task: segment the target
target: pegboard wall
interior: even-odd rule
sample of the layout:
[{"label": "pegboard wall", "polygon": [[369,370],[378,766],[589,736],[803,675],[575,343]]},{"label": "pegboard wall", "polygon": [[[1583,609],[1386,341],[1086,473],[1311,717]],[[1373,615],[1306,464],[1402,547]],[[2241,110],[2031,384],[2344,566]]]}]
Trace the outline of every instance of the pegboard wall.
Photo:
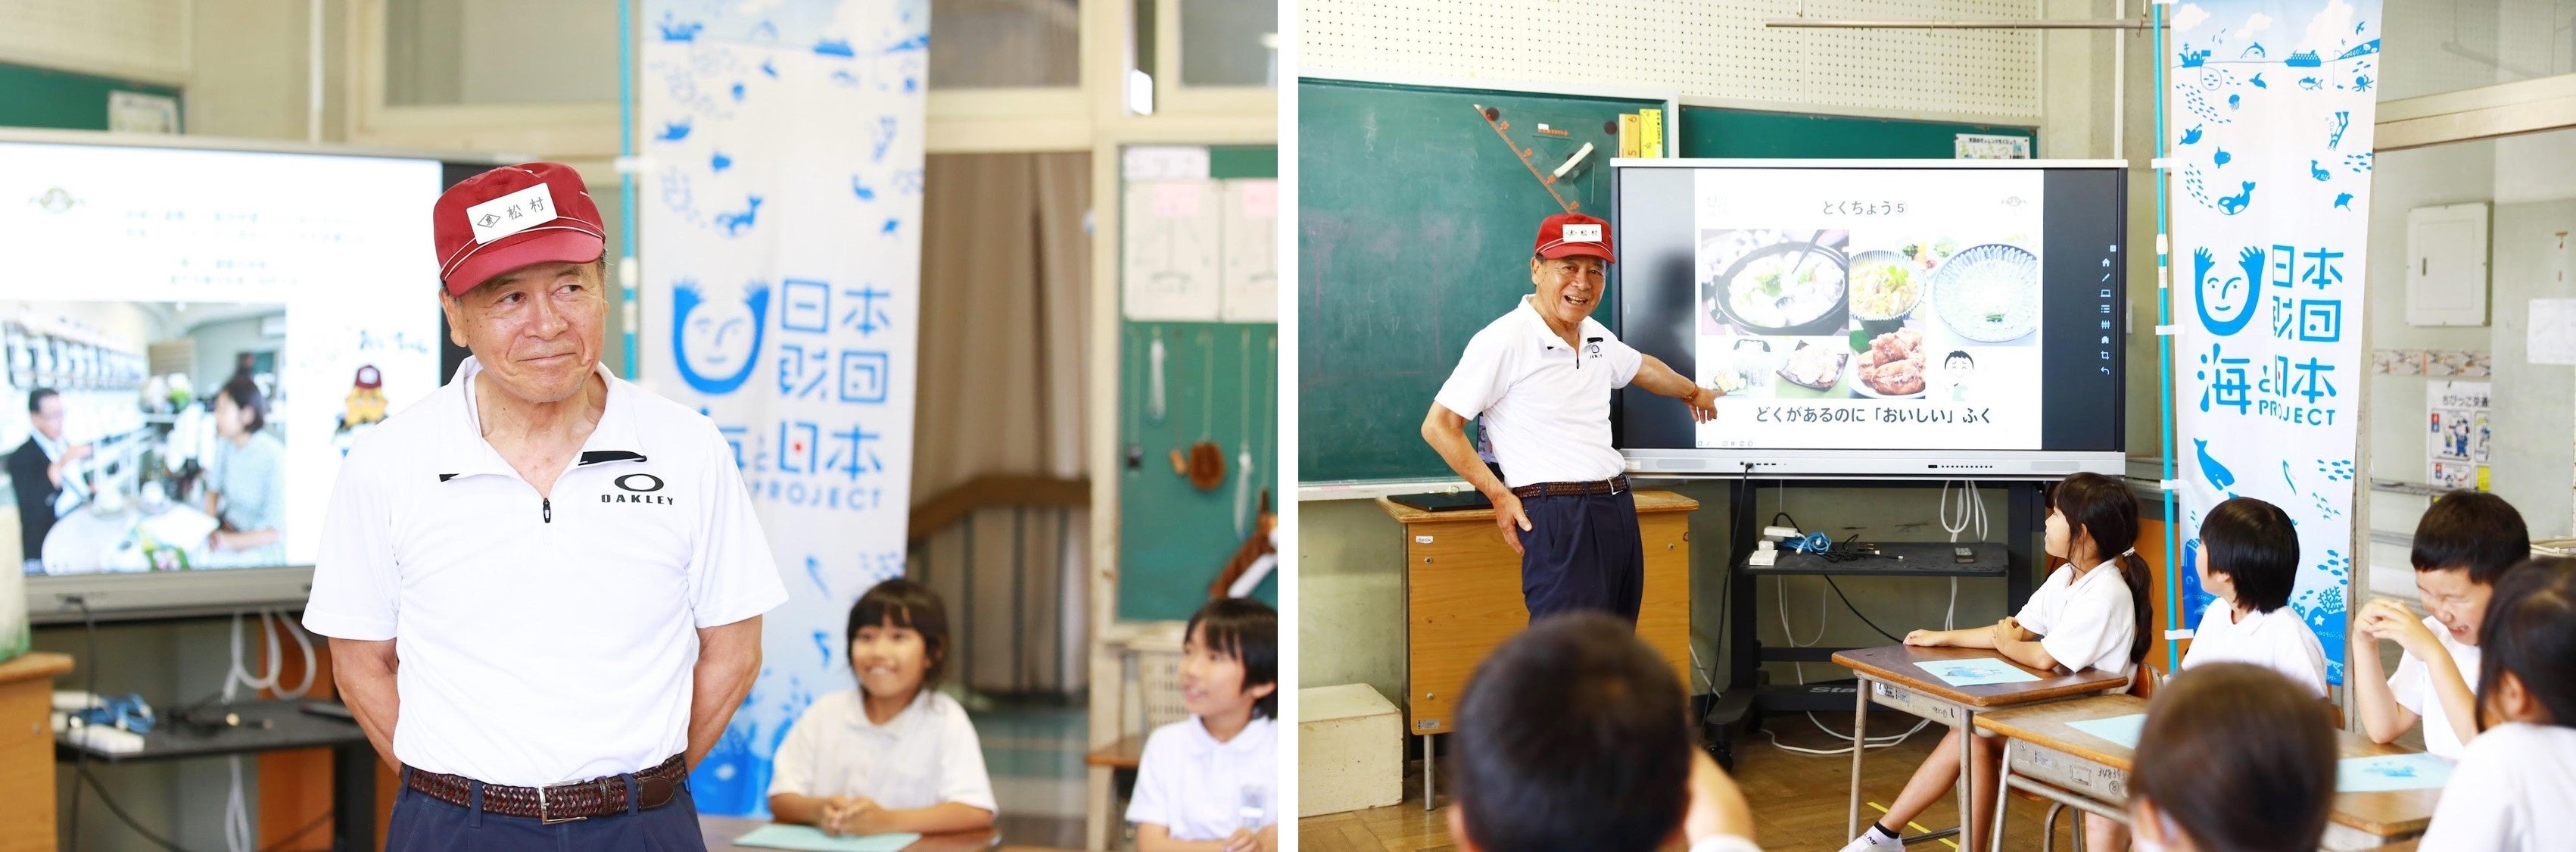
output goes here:
[{"label": "pegboard wall", "polygon": [[2041,11],[2038,0],[1844,0],[1840,3],[1772,0],[1300,0],[1300,65],[1309,76],[1355,75],[1446,82],[1481,80],[1680,92],[1683,97],[1778,105],[1786,111],[1853,109],[2037,123],[2041,110],[2041,35],[2033,31],[1816,30],[1764,28],[1765,21],[1802,17],[1829,20],[1977,20],[2037,18]]},{"label": "pegboard wall", "polygon": [[[183,83],[189,75],[188,25],[190,0],[0,0],[0,61],[161,83]],[[202,10],[220,15],[220,5]]]}]

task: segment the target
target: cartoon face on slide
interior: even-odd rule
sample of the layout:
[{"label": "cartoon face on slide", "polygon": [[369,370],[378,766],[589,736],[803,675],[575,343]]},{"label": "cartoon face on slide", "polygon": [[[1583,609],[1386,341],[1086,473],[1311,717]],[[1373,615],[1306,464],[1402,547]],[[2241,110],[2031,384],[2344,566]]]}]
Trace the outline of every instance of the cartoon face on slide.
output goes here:
[{"label": "cartoon face on slide", "polygon": [[708,301],[694,281],[681,281],[673,287],[673,350],[682,381],[701,394],[726,394],[742,386],[757,363],[765,331],[765,319],[770,289],[763,283],[746,284],[741,299]]}]

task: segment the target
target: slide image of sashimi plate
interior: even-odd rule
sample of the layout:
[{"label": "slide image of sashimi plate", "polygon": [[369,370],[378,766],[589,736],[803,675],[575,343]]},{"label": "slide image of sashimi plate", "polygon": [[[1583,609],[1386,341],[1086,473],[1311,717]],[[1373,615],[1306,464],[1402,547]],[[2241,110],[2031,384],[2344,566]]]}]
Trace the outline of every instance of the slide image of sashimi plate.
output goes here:
[{"label": "slide image of sashimi plate", "polygon": [[1999,343],[2023,338],[2037,330],[2040,304],[2040,279],[2036,256],[2026,249],[2009,244],[1995,243],[1973,246],[1958,253],[1933,272],[1930,286],[1937,314],[1958,336],[1976,342]]}]

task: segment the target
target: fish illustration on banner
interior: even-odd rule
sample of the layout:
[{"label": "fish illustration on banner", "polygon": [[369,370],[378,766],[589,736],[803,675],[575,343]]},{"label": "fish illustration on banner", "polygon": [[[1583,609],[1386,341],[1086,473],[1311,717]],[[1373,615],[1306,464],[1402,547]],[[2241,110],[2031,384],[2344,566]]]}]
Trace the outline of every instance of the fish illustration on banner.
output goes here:
[{"label": "fish illustration on banner", "polygon": [[792,594],[763,621],[763,667],[748,697],[689,782],[702,813],[763,817],[772,757],[791,724],[817,696],[852,686],[842,640],[848,609],[871,585],[903,573],[914,420],[926,70],[928,0],[644,0],[633,108],[638,141],[641,381],[707,414],[729,445]]},{"label": "fish illustration on banner", "polygon": [[2175,338],[2174,411],[2181,570],[2171,573],[2181,588],[2174,626],[2193,627],[2212,600],[2199,586],[2198,522],[2218,503],[2237,496],[2279,505],[2296,523],[2302,565],[2290,604],[2318,636],[2329,659],[2329,682],[2342,682],[2352,556],[2358,386],[2369,370],[2360,344],[2373,124],[2378,80],[2380,0],[2195,0],[2168,7],[2171,256],[2178,277]]}]

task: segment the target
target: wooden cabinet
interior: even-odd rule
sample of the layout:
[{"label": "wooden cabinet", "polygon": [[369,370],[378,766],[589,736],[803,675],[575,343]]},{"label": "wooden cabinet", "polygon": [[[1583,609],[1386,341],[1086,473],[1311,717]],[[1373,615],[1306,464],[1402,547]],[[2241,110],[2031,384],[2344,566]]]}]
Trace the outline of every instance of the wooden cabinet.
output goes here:
[{"label": "wooden cabinet", "polygon": [[72,669],[72,658],[58,653],[33,652],[0,664],[0,852],[53,851],[57,845],[54,746],[49,722],[54,676]]},{"label": "wooden cabinet", "polygon": [[[1378,503],[1402,525],[1405,537],[1408,686],[1406,731],[1418,735],[1450,732],[1458,695],[1476,666],[1499,642],[1526,629],[1528,617],[1521,588],[1520,557],[1503,539],[1490,510],[1427,512],[1381,498]],[[1690,576],[1688,519],[1698,502],[1668,491],[1635,492],[1645,561],[1638,635],[1665,656],[1687,689],[1691,683],[1690,642]]]}]

